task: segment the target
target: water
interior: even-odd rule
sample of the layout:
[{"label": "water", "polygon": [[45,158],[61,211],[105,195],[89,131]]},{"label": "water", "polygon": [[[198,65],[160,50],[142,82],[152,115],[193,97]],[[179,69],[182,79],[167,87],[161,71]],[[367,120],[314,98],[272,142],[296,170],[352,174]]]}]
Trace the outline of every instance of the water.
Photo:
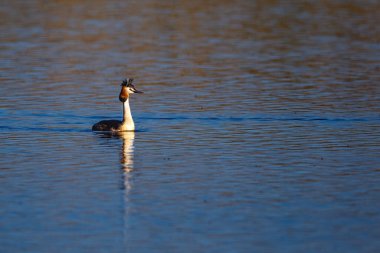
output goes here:
[{"label": "water", "polygon": [[[296,4],[274,1],[146,1],[129,2],[107,1],[55,1],[5,1],[0,4],[0,135],[0,252],[377,252],[380,248],[380,189],[379,184],[380,144],[380,55],[377,11],[380,7],[378,1],[328,1],[321,3],[302,1]],[[138,131],[119,135],[94,134],[90,131],[92,124],[103,119],[121,119],[121,106],[117,98],[120,82],[127,77],[135,77],[136,88],[146,91],[131,98],[132,111]]]}]

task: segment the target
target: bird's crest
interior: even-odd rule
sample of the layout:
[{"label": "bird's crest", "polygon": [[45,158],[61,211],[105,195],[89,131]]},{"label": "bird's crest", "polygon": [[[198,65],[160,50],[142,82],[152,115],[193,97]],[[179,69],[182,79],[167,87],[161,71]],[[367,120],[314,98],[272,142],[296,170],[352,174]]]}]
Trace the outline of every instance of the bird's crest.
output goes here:
[{"label": "bird's crest", "polygon": [[134,79],[132,78],[128,78],[124,80],[123,81],[121,85],[122,86],[126,86],[127,87],[132,86],[132,83]]}]

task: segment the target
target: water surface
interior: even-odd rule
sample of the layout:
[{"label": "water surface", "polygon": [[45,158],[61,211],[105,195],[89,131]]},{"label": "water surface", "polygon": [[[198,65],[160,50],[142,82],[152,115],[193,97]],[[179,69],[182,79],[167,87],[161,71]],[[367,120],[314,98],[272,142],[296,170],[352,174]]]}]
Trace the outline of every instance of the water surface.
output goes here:
[{"label": "water surface", "polygon": [[[50,3],[43,1],[7,1],[0,4],[0,135],[0,252],[377,252],[380,247],[380,189],[379,184],[380,144],[380,58],[377,11],[380,7],[377,1],[341,1],[285,3],[278,1],[146,1],[125,2],[111,1],[58,1]],[[120,82],[127,77],[134,77],[136,87],[146,92],[131,97],[132,111],[138,131],[118,135],[96,134],[90,131],[92,124],[103,119],[121,119],[121,105],[117,98]]]}]

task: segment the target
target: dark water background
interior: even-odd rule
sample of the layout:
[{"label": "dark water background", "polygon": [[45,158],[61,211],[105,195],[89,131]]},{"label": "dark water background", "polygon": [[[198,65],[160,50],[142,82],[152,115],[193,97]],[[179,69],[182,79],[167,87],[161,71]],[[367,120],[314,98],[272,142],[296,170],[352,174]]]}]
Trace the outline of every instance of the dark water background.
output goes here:
[{"label": "dark water background", "polygon": [[[380,252],[380,92],[379,1],[152,1],[1,1],[0,9],[0,252]],[[95,134],[90,131],[92,124],[102,119],[120,119],[122,107],[117,98],[120,81],[126,77],[134,77],[136,86],[147,93],[131,98],[132,111],[138,131],[117,136]]]}]

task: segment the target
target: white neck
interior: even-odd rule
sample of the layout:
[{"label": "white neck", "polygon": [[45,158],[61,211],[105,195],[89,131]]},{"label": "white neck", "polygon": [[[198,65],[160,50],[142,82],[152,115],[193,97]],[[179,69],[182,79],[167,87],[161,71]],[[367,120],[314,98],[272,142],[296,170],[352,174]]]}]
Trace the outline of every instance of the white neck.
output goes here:
[{"label": "white neck", "polygon": [[122,131],[134,131],[135,129],[134,123],[131,112],[129,104],[129,99],[128,99],[124,102],[123,103],[123,120],[119,130]]}]

